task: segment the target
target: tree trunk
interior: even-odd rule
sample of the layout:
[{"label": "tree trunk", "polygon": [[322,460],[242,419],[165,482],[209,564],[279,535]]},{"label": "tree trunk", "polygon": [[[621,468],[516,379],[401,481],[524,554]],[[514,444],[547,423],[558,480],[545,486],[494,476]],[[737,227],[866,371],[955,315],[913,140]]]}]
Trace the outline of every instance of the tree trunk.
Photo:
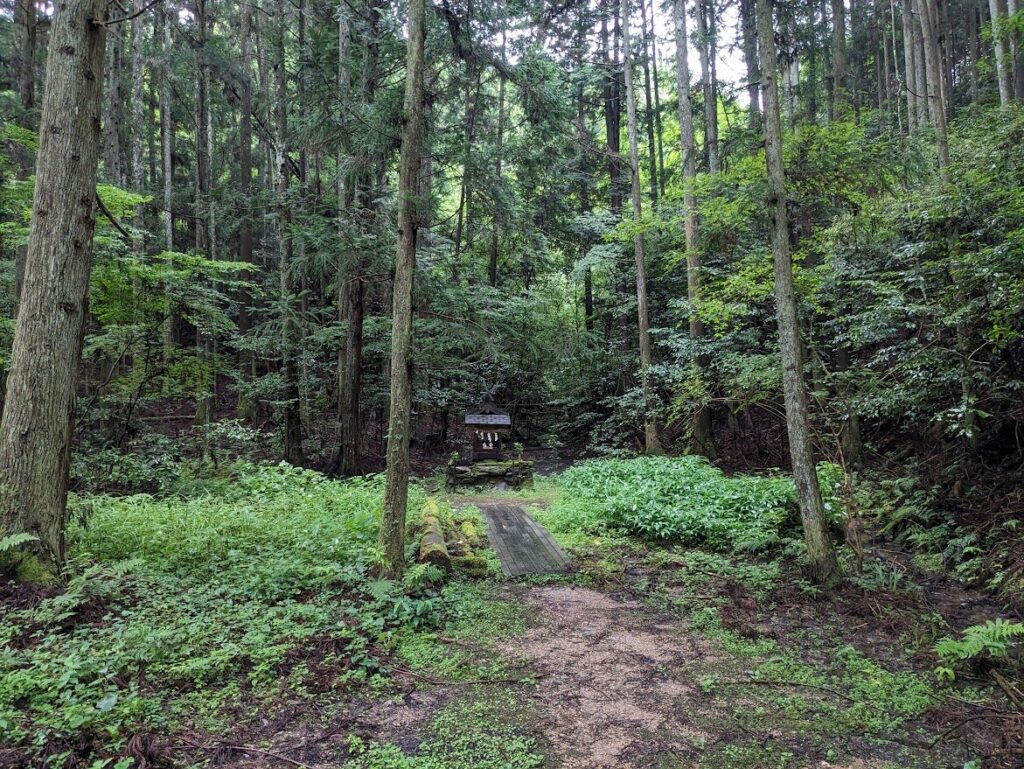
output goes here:
[{"label": "tree trunk", "polygon": [[705,148],[709,172],[713,174],[718,172],[719,165],[717,85],[713,70],[713,64],[716,54],[715,25],[714,14],[714,0],[697,0],[698,4],[697,14],[699,42],[699,50],[704,104]]},{"label": "tree trunk", "polygon": [[635,87],[632,69],[632,55],[630,31],[629,0],[622,0],[623,60],[627,106],[627,126],[629,141],[629,157],[633,221],[636,232],[634,236],[634,254],[636,270],[636,286],[641,376],[645,405],[644,427],[645,437],[645,453],[649,455],[659,455],[664,453],[658,437],[655,421],[655,401],[651,369],[652,363],[652,350],[649,325],[644,237],[641,231],[642,197],[638,157],[638,131]]},{"label": "tree trunk", "polygon": [[653,82],[655,117],[655,122],[657,137],[659,181],[659,194],[664,195],[666,180],[663,139],[663,128],[662,109],[660,95],[660,83],[658,73],[658,53],[655,23],[655,7],[654,0],[651,0],[650,13],[650,54]]},{"label": "tree trunk", "polygon": [[[132,84],[131,97],[132,119],[132,149],[131,156],[132,190],[137,193],[145,192],[144,141],[145,122],[144,109],[145,104],[144,81],[143,38],[145,26],[145,18],[141,14],[131,21],[131,56]],[[135,228],[142,232],[145,226],[143,221],[144,205],[136,206],[134,221]],[[134,250],[140,254],[144,248],[144,238],[140,234],[134,244]],[[135,12],[142,11],[144,0],[135,0]]]},{"label": "tree trunk", "polygon": [[740,4],[742,49],[747,75],[747,89],[749,105],[748,114],[749,130],[754,131],[760,130],[761,111],[760,106],[760,72],[758,59],[757,46],[755,0],[741,0]]},{"label": "tree trunk", "polygon": [[[1024,102],[1024,37],[1019,33],[1020,21],[1018,20],[1016,29],[1009,35],[1010,58],[1012,63],[1011,68],[1011,77],[1013,97],[1017,102]],[[1008,17],[1015,17],[1018,12],[1019,6],[1018,0],[1007,0]]]},{"label": "tree trunk", "polygon": [[916,70],[914,62],[912,23],[913,23],[910,0],[903,0],[901,7],[901,16],[903,39],[906,102],[908,118],[908,127],[911,132],[917,129],[918,123],[917,119],[918,111],[917,106],[919,89],[916,79]]},{"label": "tree trunk", "polygon": [[102,105],[106,2],[95,0],[68,0],[56,6],[50,33],[30,232],[20,310],[15,331],[4,410],[0,424],[0,512],[5,533],[26,532],[39,538],[14,556],[20,578],[47,581],[57,578],[65,560],[66,507],[72,425],[86,312],[94,225],[93,207],[101,136],[100,110]]},{"label": "tree trunk", "polygon": [[121,83],[121,35],[107,36],[105,69],[106,73],[102,132],[103,136],[103,177],[105,181],[119,187],[125,186],[120,159],[120,129],[122,104]]},{"label": "tree trunk", "polygon": [[647,137],[649,184],[652,205],[658,203],[658,177],[657,154],[655,139],[654,113],[650,61],[650,42],[648,38],[646,12],[646,0],[641,0],[640,4],[642,29],[641,40],[643,44],[643,55],[642,64],[644,76],[645,122]]},{"label": "tree trunk", "polygon": [[[38,19],[35,0],[17,0],[16,10],[19,39],[18,50],[18,92],[22,106],[27,112],[35,107],[35,101],[34,89],[35,83],[35,55],[37,44],[37,35]],[[29,127],[32,121],[27,113],[24,121],[25,127]]]},{"label": "tree trunk", "polygon": [[977,103],[979,96],[978,64],[980,51],[979,40],[979,12],[977,0],[969,0],[966,7],[967,17],[967,28],[969,59],[969,71],[970,95],[972,103]]},{"label": "tree trunk", "polygon": [[832,120],[841,115],[847,100],[847,66],[845,0],[831,0],[832,18],[832,79],[834,114],[830,116]]},{"label": "tree trunk", "polygon": [[992,31],[997,79],[1000,101],[1004,105],[1009,103],[1013,96],[1012,69],[1008,39],[1008,34],[1005,28],[1006,16],[1006,9],[1005,0],[989,0],[990,15],[992,22]]},{"label": "tree trunk", "polygon": [[774,216],[772,235],[776,304],[789,442],[794,478],[810,564],[810,576],[815,582],[824,583],[831,581],[837,569],[836,557],[828,532],[812,449],[806,390],[803,378],[802,358],[790,246],[782,147],[782,132],[777,90],[777,63],[770,0],[757,0],[758,35],[761,53],[763,94],[765,113],[765,150],[768,175],[769,204]]},{"label": "tree trunk", "polygon": [[[690,303],[689,324],[689,335],[694,346],[699,345],[704,335],[704,325],[695,308],[700,296],[700,253],[697,248],[697,206],[694,185],[696,174],[696,148],[694,134],[693,113],[690,95],[690,77],[688,60],[685,0],[674,0],[673,8],[676,54],[676,79],[678,98],[685,218],[684,222],[687,272],[687,292]],[[707,456],[714,455],[714,449],[710,409],[703,405],[694,413],[691,427],[694,452]],[[696,356],[694,360],[699,376],[707,363],[701,356]]]},{"label": "tree trunk", "polygon": [[287,27],[287,0],[278,0],[274,30],[275,118],[275,165],[277,169],[277,227],[278,233],[280,290],[284,307],[281,344],[281,372],[284,385],[282,418],[283,436],[283,459],[293,465],[303,465],[302,430],[300,412],[300,398],[295,350],[298,329],[294,315],[292,282],[290,273],[292,250],[290,188],[291,166],[289,155],[288,109],[288,73],[286,67],[285,34]]},{"label": "tree trunk", "polygon": [[[240,55],[242,74],[239,115],[239,182],[242,210],[239,217],[238,260],[246,264],[252,263],[254,242],[252,180],[253,169],[252,146],[252,64],[250,40],[252,32],[252,7],[248,3],[241,5]],[[252,299],[248,291],[243,290],[239,296],[238,336],[243,339],[251,329],[250,304]],[[244,349],[239,352],[239,367],[243,381],[249,383],[255,378],[254,357],[251,350]],[[254,404],[250,394],[238,396],[237,413],[240,420],[251,421],[255,416]],[[242,277],[248,278],[252,275],[247,271]]]},{"label": "tree trunk", "polygon": [[620,143],[621,121],[621,100],[617,73],[618,63],[617,58],[609,55],[608,0],[602,0],[601,39],[601,60],[605,73],[602,84],[609,180],[610,210],[616,220],[621,217],[622,203],[621,176],[621,147]]},{"label": "tree trunk", "polygon": [[944,182],[949,183],[948,167],[949,159],[948,136],[946,118],[946,108],[942,95],[941,86],[942,80],[941,61],[938,38],[938,21],[935,0],[917,0],[928,76],[928,91],[927,96],[931,105],[930,112],[933,118],[938,147],[938,161],[940,173]]},{"label": "tree trunk", "polygon": [[[505,125],[506,97],[506,81],[503,74],[499,72],[498,116],[497,120],[495,166],[495,175],[496,183],[500,185],[502,181],[503,165],[503,146]],[[497,206],[493,214],[491,238],[489,253],[488,278],[491,287],[496,287],[498,278],[499,244],[499,228],[503,220],[501,206]],[[507,39],[505,27],[503,25],[501,40],[501,61],[505,60]]]},{"label": "tree trunk", "polygon": [[412,298],[416,260],[416,237],[419,224],[418,177],[420,166],[424,94],[424,52],[426,33],[425,0],[409,0],[408,40],[399,181],[398,238],[394,281],[389,430],[386,463],[386,486],[379,538],[385,555],[384,575],[392,578],[401,577],[405,566],[405,530],[408,499],[412,369]]},{"label": "tree trunk", "polygon": [[923,44],[920,21],[919,0],[907,0],[908,11],[911,15],[911,28],[913,63],[915,71],[916,95],[915,105],[916,113],[916,121],[919,127],[930,123],[929,108],[927,96],[928,88],[928,78],[923,55]]}]

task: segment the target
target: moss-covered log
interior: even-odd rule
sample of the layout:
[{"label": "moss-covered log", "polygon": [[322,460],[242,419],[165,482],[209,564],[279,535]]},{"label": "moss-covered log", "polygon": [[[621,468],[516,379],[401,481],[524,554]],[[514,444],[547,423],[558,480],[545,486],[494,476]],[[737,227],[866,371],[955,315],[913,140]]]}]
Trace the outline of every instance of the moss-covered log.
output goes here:
[{"label": "moss-covered log", "polygon": [[423,531],[420,542],[419,556],[418,561],[425,563],[430,563],[442,568],[445,572],[450,573],[452,569],[452,561],[445,540],[441,523],[437,517],[428,515],[423,518],[422,523]]}]

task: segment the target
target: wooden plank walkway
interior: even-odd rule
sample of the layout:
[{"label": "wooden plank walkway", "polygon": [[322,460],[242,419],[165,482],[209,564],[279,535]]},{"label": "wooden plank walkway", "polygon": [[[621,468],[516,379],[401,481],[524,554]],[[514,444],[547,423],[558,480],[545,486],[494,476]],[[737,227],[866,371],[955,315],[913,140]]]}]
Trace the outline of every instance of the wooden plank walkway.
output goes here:
[{"label": "wooden plank walkway", "polygon": [[550,573],[564,571],[570,564],[567,554],[554,540],[549,532],[541,526],[519,506],[496,503],[484,503],[479,506],[485,515],[487,535],[498,555],[504,572],[508,576],[519,576],[532,573]]}]

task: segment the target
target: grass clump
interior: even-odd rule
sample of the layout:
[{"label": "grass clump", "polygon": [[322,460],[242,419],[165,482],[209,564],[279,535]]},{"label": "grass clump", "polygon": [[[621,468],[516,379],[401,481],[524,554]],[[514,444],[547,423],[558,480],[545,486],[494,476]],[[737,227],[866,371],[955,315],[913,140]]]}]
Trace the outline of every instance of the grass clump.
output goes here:
[{"label": "grass clump", "polygon": [[[778,543],[783,526],[794,519],[795,493],[792,479],[781,476],[727,476],[703,457],[685,456],[676,458],[656,457],[594,460],[568,469],[561,476],[563,493],[551,515],[574,528],[594,532],[612,528],[647,537],[717,550],[758,551]],[[835,515],[838,511],[836,501],[826,494],[826,508]],[[822,484],[827,492],[833,485],[827,482]],[[826,467],[824,475],[831,476],[831,469]]]},{"label": "grass clump", "polygon": [[[0,617],[0,742],[54,766],[117,757],[133,733],[151,731],[167,734],[187,720],[208,731],[228,730],[240,705],[272,701],[282,695],[309,699],[325,689],[343,687],[378,675],[379,652],[398,631],[434,624],[441,601],[427,587],[430,567],[414,566],[402,585],[370,576],[379,556],[376,540],[382,485],[378,478],[337,483],[311,471],[287,467],[237,466],[231,482],[194,496],[160,499],[149,496],[83,498],[69,532],[73,574],[67,589]],[[410,509],[419,509],[423,495],[416,490]]]}]

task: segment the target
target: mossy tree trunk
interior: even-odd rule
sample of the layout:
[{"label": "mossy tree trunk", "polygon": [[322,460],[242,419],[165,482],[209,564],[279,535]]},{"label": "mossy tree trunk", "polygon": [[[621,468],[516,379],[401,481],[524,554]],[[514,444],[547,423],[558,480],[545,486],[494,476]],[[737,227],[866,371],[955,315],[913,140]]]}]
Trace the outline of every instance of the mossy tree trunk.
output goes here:
[{"label": "mossy tree trunk", "polygon": [[385,554],[384,575],[398,578],[404,572],[405,530],[408,499],[411,404],[412,297],[414,280],[419,209],[418,201],[424,94],[424,50],[426,34],[425,0],[409,0],[407,59],[399,179],[398,238],[394,280],[389,428],[386,461],[386,489],[380,529],[380,541]]},{"label": "mossy tree trunk", "polygon": [[106,3],[99,0],[69,0],[56,6],[50,36],[42,109],[31,227],[4,409],[0,427],[0,508],[5,532],[26,532],[39,538],[18,556],[21,575],[54,580],[65,561],[65,525],[71,436],[91,266],[96,176],[100,150]]}]

